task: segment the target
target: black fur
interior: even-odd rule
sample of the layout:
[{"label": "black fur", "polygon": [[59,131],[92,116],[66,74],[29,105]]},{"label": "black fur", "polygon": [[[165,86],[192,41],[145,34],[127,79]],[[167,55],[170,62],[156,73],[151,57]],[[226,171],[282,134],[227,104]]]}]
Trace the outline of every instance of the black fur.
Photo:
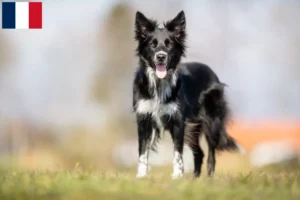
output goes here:
[{"label": "black fur", "polygon": [[[154,142],[160,137],[160,129],[167,130],[171,133],[174,145],[174,150],[182,154],[183,150],[184,141],[189,145],[193,152],[194,160],[194,177],[200,176],[202,162],[204,155],[199,143],[199,137],[203,134],[207,140],[209,148],[208,157],[208,175],[213,175],[215,167],[215,150],[237,150],[238,147],[235,141],[227,133],[225,128],[228,116],[228,110],[226,101],[224,97],[224,84],[220,82],[215,73],[206,65],[199,63],[180,63],[180,59],[184,55],[186,47],[185,43],[186,35],[186,24],[184,12],[182,10],[174,19],[164,23],[164,28],[159,28],[156,21],[147,19],[142,13],[136,12],[135,37],[138,43],[137,54],[140,59],[138,69],[136,73],[133,85],[133,106],[137,118],[139,149],[139,155],[144,154],[147,149],[152,148],[155,143],[150,144],[153,129],[155,132]],[[162,79],[158,78],[154,75],[154,82],[146,70],[155,71],[155,62],[153,56],[157,51],[163,51],[168,54],[167,67],[167,73],[166,77]],[[150,100],[159,104],[159,109],[147,112],[141,109],[151,110],[151,107],[143,106],[139,107],[142,100]],[[164,113],[164,109],[175,103],[179,106],[173,114],[171,109]],[[156,111],[163,114],[152,113]],[[159,121],[155,118],[158,114]],[[156,45],[152,45],[155,40]]]}]

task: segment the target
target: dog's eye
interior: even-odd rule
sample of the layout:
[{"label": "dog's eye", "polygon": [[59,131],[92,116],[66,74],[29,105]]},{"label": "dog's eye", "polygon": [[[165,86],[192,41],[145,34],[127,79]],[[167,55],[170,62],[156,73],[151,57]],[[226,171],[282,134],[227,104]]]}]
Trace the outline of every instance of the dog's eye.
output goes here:
[{"label": "dog's eye", "polygon": [[157,41],[154,40],[149,43],[149,44],[151,48],[156,48],[157,44]]},{"label": "dog's eye", "polygon": [[165,39],[165,45],[167,48],[171,48],[173,44],[168,38],[166,41]]}]

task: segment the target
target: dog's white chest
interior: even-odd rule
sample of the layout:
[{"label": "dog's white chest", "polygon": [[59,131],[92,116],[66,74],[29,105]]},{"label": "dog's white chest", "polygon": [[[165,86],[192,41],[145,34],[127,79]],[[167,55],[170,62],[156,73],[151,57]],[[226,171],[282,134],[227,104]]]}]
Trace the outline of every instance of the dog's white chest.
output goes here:
[{"label": "dog's white chest", "polygon": [[170,116],[170,117],[176,113],[178,109],[178,106],[176,102],[166,103],[162,103],[158,100],[160,99],[150,99],[148,100],[142,99],[138,101],[136,107],[136,112],[139,114],[150,114],[159,126],[163,126],[161,122],[160,118],[165,115]]},{"label": "dog's white chest", "polygon": [[158,81],[154,69],[150,67],[147,67],[146,72],[148,78],[149,84],[149,90],[153,90],[153,98],[151,99],[139,99],[135,106],[136,112],[136,113],[141,114],[150,114],[157,124],[161,130],[163,129],[164,125],[161,121],[161,117],[163,116],[167,116],[171,117],[173,115],[177,112],[178,108],[177,102],[174,101],[169,103],[164,103],[172,94],[172,87],[176,87],[177,77],[177,76],[174,72],[169,80],[162,80]]},{"label": "dog's white chest", "polygon": [[165,115],[173,115],[177,110],[177,105],[175,102],[169,103],[162,103],[158,100],[153,99],[147,100],[142,99],[137,102],[137,106],[136,109],[137,113],[141,114],[145,114],[160,115],[160,116]]}]

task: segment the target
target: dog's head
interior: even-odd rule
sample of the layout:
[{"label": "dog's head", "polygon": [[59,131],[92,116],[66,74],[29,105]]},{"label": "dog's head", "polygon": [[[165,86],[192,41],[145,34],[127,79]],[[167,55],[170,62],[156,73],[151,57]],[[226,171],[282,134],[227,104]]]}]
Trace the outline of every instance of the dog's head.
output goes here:
[{"label": "dog's head", "polygon": [[175,18],[165,23],[163,28],[159,28],[157,22],[146,17],[140,12],[136,12],[135,31],[135,38],[138,42],[137,53],[145,64],[154,69],[158,78],[164,78],[166,75],[168,70],[174,70],[177,66],[181,58],[184,54],[185,49],[185,45],[186,31],[185,33],[186,24],[185,15],[182,10]]}]

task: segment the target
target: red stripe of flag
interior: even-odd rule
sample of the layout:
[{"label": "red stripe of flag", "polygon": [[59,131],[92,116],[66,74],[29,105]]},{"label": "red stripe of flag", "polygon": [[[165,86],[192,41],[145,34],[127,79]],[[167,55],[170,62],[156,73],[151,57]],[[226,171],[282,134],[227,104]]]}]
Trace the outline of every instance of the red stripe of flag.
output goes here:
[{"label": "red stripe of flag", "polygon": [[42,2],[29,2],[29,28],[32,29],[41,29],[42,27]]}]

